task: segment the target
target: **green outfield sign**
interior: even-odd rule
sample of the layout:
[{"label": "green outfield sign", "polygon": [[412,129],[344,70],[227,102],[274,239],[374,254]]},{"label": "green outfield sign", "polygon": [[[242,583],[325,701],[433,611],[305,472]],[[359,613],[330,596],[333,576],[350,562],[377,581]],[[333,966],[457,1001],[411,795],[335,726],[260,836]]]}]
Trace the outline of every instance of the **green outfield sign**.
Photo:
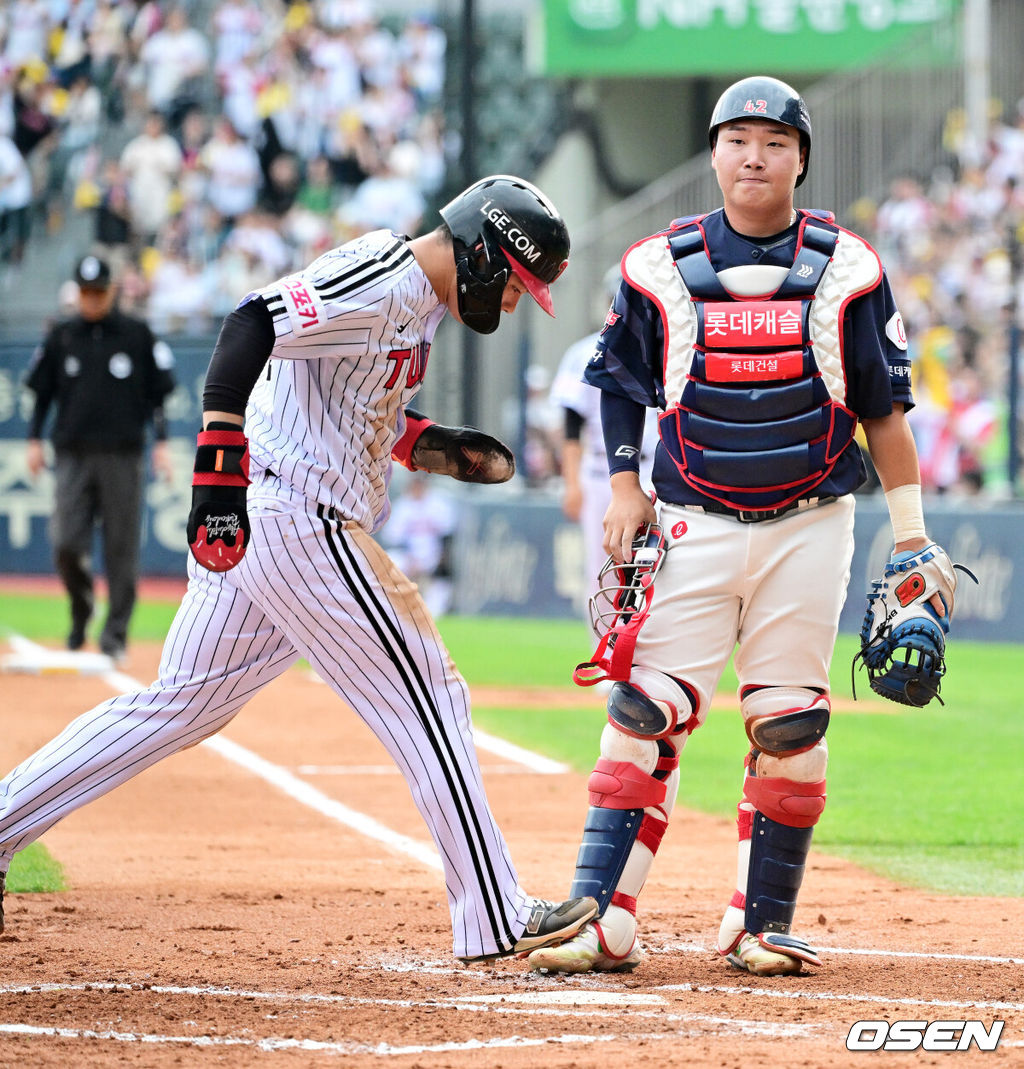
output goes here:
[{"label": "green outfield sign", "polygon": [[545,74],[607,76],[728,74],[752,69],[793,73],[814,73],[860,67],[929,27],[950,22],[961,6],[960,0],[545,0],[543,15],[543,58]]}]

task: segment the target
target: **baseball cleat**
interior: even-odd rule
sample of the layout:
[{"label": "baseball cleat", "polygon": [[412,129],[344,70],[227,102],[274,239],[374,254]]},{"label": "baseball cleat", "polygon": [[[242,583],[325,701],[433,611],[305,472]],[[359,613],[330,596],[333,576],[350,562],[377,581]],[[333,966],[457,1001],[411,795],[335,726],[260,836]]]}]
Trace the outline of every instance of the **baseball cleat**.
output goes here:
[{"label": "baseball cleat", "polygon": [[0,872],[0,934],[2,934],[4,930],[4,917],[3,902],[5,886],[6,873]]},{"label": "baseball cleat", "polygon": [[603,945],[601,925],[596,922],[587,925],[579,935],[559,945],[538,949],[529,955],[528,962],[533,971],[543,973],[631,972],[641,963],[643,953],[635,937],[629,951],[623,955],[614,955]]},{"label": "baseball cleat", "polygon": [[598,903],[591,897],[581,897],[557,903],[535,898],[531,900],[531,914],[523,934],[513,947],[507,950],[467,957],[460,957],[459,960],[466,964],[490,961],[509,956],[526,954],[538,948],[561,942],[574,936],[598,911]]},{"label": "baseball cleat", "polygon": [[815,952],[802,940],[789,936],[755,935],[745,931],[732,950],[724,955],[729,964],[736,968],[759,976],[792,975],[800,974],[803,962],[814,965],[822,964]]}]

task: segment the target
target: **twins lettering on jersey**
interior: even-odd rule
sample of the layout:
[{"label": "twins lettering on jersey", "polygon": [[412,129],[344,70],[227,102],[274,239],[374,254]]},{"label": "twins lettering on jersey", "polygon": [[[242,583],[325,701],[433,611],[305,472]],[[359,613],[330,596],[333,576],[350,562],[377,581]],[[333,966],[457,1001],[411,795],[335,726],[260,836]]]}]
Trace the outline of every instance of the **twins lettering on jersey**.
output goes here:
[{"label": "twins lettering on jersey", "polygon": [[541,251],[536,245],[503,210],[497,207],[492,207],[493,202],[489,200],[479,209],[496,229],[504,235],[526,262],[532,263],[541,258]]},{"label": "twins lettering on jersey", "polygon": [[405,387],[411,389],[417,386],[423,380],[426,370],[430,347],[430,343],[422,342],[413,348],[393,350],[387,354],[387,359],[392,368],[384,384],[385,388],[390,389],[397,386],[404,372],[405,380]]}]

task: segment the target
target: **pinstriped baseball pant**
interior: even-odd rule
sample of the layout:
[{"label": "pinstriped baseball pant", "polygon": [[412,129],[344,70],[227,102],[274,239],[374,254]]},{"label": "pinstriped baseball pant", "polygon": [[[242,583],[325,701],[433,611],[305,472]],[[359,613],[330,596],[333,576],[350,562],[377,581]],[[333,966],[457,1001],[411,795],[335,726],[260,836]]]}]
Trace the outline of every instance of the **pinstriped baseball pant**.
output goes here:
[{"label": "pinstriped baseball pant", "polygon": [[189,587],[165,641],[158,679],[145,691],[115,697],[81,716],[0,782],[0,871],[7,869],[11,857],[72,811],[116,787],[159,760],[222,730],[252,695],[303,656],[366,723],[395,760],[434,839],[443,864],[457,957],[507,951],[522,933],[530,912],[505,842],[488,805],[472,740],[468,688],[454,665],[417,590],[369,535],[353,524],[336,521],[325,507],[284,491],[275,495],[250,492],[249,509],[253,535],[244,560],[229,573],[210,573],[189,560]]}]

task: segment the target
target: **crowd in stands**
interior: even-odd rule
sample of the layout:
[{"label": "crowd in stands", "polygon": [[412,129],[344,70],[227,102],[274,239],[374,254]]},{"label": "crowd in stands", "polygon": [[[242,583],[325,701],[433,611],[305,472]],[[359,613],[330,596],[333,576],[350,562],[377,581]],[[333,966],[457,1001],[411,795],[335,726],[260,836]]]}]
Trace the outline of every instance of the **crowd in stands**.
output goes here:
[{"label": "crowd in stands", "polygon": [[445,176],[442,110],[446,39],[440,28],[423,16],[386,26],[369,0],[213,0],[182,5],[151,0],[22,0],[0,6],[0,253],[8,269],[17,269],[34,227],[58,232],[69,210],[91,214],[94,250],[116,264],[125,309],[147,316],[157,331],[210,329],[247,292],[357,234],[385,225],[414,234]]},{"label": "crowd in stands", "polygon": [[1004,495],[1008,444],[1006,405],[1008,392],[1010,328],[1015,316],[1024,327],[1024,284],[1020,264],[1020,247],[1024,242],[1024,96],[1010,114],[994,119],[980,158],[967,164],[952,132],[949,139],[950,163],[925,178],[906,174],[893,181],[887,195],[877,206],[865,201],[858,205],[856,226],[873,241],[891,277],[910,341],[917,406],[910,417],[921,458],[923,486],[933,492],[960,498]]},{"label": "crowd in stands", "polygon": [[[163,332],[213,330],[241,295],[356,234],[385,225],[414,234],[445,181],[446,135],[442,109],[446,43],[444,32],[425,16],[385,23],[369,0],[198,0],[182,5],[156,0],[22,0],[0,6],[0,262],[16,271],[34,229],[58,233],[70,211],[90,214],[93,248],[114,262],[121,279],[121,303]],[[1012,292],[1011,239],[1024,240],[1024,98],[993,123],[980,157],[966,164],[950,124],[948,168],[895,180],[886,197],[856,204],[850,224],[875,243],[890,273],[910,338],[918,405],[912,417],[927,490],[952,495],[998,494],[1005,475],[1008,332],[1013,309],[1024,307],[1024,294]],[[554,443],[539,451],[535,484],[550,476]]]}]

